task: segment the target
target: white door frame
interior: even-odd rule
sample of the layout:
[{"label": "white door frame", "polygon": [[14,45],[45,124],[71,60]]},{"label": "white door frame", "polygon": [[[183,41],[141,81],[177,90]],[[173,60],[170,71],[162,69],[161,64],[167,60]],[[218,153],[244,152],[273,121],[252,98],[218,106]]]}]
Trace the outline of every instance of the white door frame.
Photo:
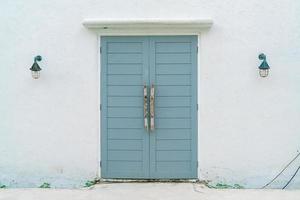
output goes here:
[{"label": "white door frame", "polygon": [[[123,19],[119,20],[99,19],[87,19],[83,21],[83,25],[87,28],[92,30],[97,33],[98,46],[97,45],[98,67],[98,104],[100,108],[101,103],[100,100],[100,93],[101,83],[100,79],[101,71],[101,54],[100,50],[101,44],[101,36],[123,36],[125,35],[130,36],[163,35],[198,35],[198,50],[197,54],[198,64],[197,76],[198,100],[197,104],[200,105],[200,71],[201,61],[200,57],[201,51],[201,32],[205,32],[209,30],[213,23],[212,20],[207,19],[203,20],[185,20],[181,19],[177,20],[163,20],[155,19],[157,20]],[[98,164],[99,162],[98,173],[99,177],[101,177],[101,168],[100,164],[101,158],[101,143],[100,139],[101,133],[101,129],[100,125],[101,119],[101,111],[99,108],[98,132]],[[199,105],[198,114],[198,163],[200,159],[199,143],[201,131]],[[198,177],[200,180],[200,169],[198,166]]]}]

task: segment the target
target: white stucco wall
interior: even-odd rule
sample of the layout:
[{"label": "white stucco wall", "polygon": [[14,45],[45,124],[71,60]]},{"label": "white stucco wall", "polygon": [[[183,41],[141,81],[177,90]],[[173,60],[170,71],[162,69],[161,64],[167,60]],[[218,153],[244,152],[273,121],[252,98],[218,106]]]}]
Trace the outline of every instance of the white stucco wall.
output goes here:
[{"label": "white stucco wall", "polygon": [[[82,20],[86,18],[211,18],[215,22],[210,31],[200,35],[199,100],[199,179],[232,184],[237,183],[247,187],[260,187],[274,176],[300,150],[300,66],[300,2],[296,0],[249,1],[227,0],[220,1],[214,0],[103,0],[55,0],[49,1],[21,0],[7,1],[0,1],[0,174],[0,183],[13,187],[35,187],[44,182],[48,182],[57,187],[73,187],[82,185],[85,181],[99,175],[99,87],[98,40],[97,35],[82,26]],[[257,57],[260,52],[264,52],[271,66],[270,77],[263,79],[259,77],[257,67],[260,63]],[[41,79],[32,80],[29,69],[32,64],[34,55],[43,55]],[[272,187],[281,187],[300,163],[300,158],[291,167]],[[300,189],[300,174],[290,186]]]}]

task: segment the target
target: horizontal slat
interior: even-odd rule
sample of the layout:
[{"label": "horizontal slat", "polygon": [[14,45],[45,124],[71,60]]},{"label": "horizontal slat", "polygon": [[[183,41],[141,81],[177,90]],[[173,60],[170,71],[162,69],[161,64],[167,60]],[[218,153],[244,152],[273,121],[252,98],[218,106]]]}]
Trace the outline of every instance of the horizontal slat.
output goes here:
[{"label": "horizontal slat", "polygon": [[191,139],[191,129],[155,129],[156,139]]},{"label": "horizontal slat", "polygon": [[143,86],[108,86],[108,96],[143,96]]},{"label": "horizontal slat", "polygon": [[[108,106],[121,106],[138,107],[142,107],[143,105],[143,97],[108,97]],[[174,100],[174,103],[176,103],[176,100]],[[181,100],[177,100],[179,101]],[[181,102],[177,102],[179,103]]]},{"label": "horizontal slat", "polygon": [[156,55],[156,63],[190,63],[191,61],[191,54],[189,53],[166,53],[162,54],[158,53]]},{"label": "horizontal slat", "polygon": [[191,157],[191,151],[157,151],[156,154],[156,160],[159,161],[190,161]]},{"label": "horizontal slat", "polygon": [[191,76],[189,75],[157,75],[156,78],[156,85],[191,85]]},{"label": "horizontal slat", "polygon": [[119,117],[136,118],[143,118],[143,108],[127,107],[109,107],[108,110],[108,117]]},{"label": "horizontal slat", "polygon": [[108,75],[108,85],[142,85],[143,81],[142,82],[143,78],[142,75]]},{"label": "horizontal slat", "polygon": [[191,140],[157,140],[156,143],[156,150],[191,150]]},{"label": "horizontal slat", "polygon": [[156,64],[156,74],[187,74],[191,74],[191,64]]},{"label": "horizontal slat", "polygon": [[109,64],[107,67],[108,74],[135,74],[142,75],[143,67],[143,65],[141,64]]},{"label": "horizontal slat", "polygon": [[190,96],[191,94],[190,89],[191,91],[191,86],[157,86],[156,92],[156,96]]},{"label": "horizontal slat", "polygon": [[108,149],[111,150],[143,150],[142,144],[142,140],[110,140],[109,138],[108,143]]},{"label": "horizontal slat", "polygon": [[142,162],[138,161],[107,161],[108,166],[107,166],[109,171],[114,172],[118,172],[122,171],[129,172],[127,171],[134,172],[138,172],[142,170],[143,164]]},{"label": "horizontal slat", "polygon": [[125,42],[110,42],[107,44],[108,52],[109,53],[114,53],[127,52],[134,53],[138,52],[142,52],[142,43],[138,42],[132,42],[134,43],[129,42],[123,43]]},{"label": "horizontal slat", "polygon": [[189,171],[191,170],[191,162],[186,161],[182,161],[170,162],[166,161],[164,162],[160,161],[156,163],[156,167],[158,171],[165,171],[170,173],[175,172],[175,173]]},{"label": "horizontal slat", "polygon": [[191,126],[191,119],[155,119],[155,127],[158,128],[190,128]]},{"label": "horizontal slat", "polygon": [[107,59],[109,64],[116,63],[120,63],[124,64],[129,63],[142,63],[143,59],[143,54],[131,53],[133,54],[116,53],[114,54],[109,54],[107,55]]},{"label": "horizontal slat", "polygon": [[191,104],[191,97],[156,97],[155,100],[155,106],[156,108],[161,107],[171,107],[186,106],[190,106]]},{"label": "horizontal slat", "polygon": [[142,161],[142,151],[134,151],[118,150],[114,150],[116,151],[109,150],[108,153],[108,160],[125,161]]},{"label": "horizontal slat", "polygon": [[190,108],[188,107],[175,107],[171,108],[156,108],[155,118],[190,118],[191,116],[190,112]]},{"label": "horizontal slat", "polygon": [[[191,101],[191,97],[156,97],[155,100],[155,107],[156,109],[160,107],[187,107],[191,105],[190,103]],[[108,97],[108,106],[112,107],[114,106],[118,107],[122,106],[127,107],[142,107],[143,105],[143,97]]]},{"label": "horizontal slat", "polygon": [[108,129],[108,138],[111,139],[142,139],[144,134],[143,129]]},{"label": "horizontal slat", "polygon": [[179,52],[183,53],[184,52],[190,52],[191,50],[191,48],[190,43],[178,42],[157,42],[155,46],[156,48],[156,52],[159,53],[166,53]]},{"label": "horizontal slat", "polygon": [[108,118],[108,128],[143,128],[143,118],[139,119],[122,118]]}]

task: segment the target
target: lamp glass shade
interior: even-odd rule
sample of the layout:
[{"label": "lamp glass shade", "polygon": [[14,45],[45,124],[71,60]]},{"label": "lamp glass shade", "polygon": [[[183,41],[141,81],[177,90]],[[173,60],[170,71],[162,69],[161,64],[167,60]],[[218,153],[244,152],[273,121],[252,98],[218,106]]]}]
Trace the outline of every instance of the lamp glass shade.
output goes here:
[{"label": "lamp glass shade", "polygon": [[38,79],[40,76],[40,71],[31,71],[32,78],[34,79]]},{"label": "lamp glass shade", "polygon": [[269,69],[259,69],[259,73],[261,77],[267,77],[269,73]]}]

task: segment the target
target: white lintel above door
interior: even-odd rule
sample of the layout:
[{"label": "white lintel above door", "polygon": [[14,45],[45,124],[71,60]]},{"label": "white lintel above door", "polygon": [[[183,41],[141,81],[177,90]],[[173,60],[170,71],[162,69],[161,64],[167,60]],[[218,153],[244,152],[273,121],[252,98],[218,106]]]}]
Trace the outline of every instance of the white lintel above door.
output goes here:
[{"label": "white lintel above door", "polygon": [[185,35],[198,34],[202,32],[210,29],[214,22],[210,19],[109,19],[93,18],[88,19],[84,19],[83,24],[86,28],[93,30],[102,35],[167,35]]}]

